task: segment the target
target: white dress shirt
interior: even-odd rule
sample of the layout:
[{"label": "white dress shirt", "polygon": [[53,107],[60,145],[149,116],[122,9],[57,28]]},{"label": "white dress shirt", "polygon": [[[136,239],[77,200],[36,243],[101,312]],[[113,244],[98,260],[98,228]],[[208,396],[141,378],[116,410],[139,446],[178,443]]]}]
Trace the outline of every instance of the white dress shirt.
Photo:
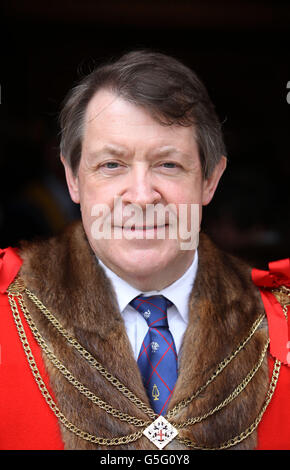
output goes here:
[{"label": "white dress shirt", "polygon": [[188,324],[188,307],[189,297],[196,277],[198,262],[198,253],[196,249],[192,264],[180,278],[167,287],[159,291],[142,292],[129,284],[113,272],[99,260],[98,260],[112,284],[115,290],[120,312],[124,320],[126,331],[133,349],[135,359],[137,360],[143,340],[148,330],[148,326],[146,320],[129,304],[136,296],[143,295],[147,296],[158,295],[163,295],[172,302],[172,306],[168,308],[168,320],[169,328],[173,336],[177,353],[179,352],[184,334]]}]

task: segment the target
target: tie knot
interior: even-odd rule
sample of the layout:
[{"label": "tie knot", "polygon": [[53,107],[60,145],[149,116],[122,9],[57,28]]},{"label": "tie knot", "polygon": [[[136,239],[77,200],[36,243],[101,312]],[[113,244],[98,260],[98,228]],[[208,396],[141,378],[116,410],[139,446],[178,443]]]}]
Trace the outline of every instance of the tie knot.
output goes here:
[{"label": "tie knot", "polygon": [[172,303],[168,299],[161,295],[147,297],[140,295],[131,301],[130,304],[139,312],[140,312],[146,321],[149,327],[164,327],[168,328],[167,313],[167,309]]}]

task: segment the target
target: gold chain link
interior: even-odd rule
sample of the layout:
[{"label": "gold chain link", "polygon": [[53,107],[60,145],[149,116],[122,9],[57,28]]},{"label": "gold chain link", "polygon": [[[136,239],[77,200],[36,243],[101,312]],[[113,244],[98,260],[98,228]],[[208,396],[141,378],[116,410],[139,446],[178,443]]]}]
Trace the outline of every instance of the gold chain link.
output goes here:
[{"label": "gold chain link", "polygon": [[113,446],[133,442],[141,438],[143,431],[140,431],[132,434],[111,439],[102,437],[98,437],[81,430],[67,419],[59,409],[50,394],[41,376],[36,364],[35,360],[28,342],[27,338],[18,310],[14,295],[9,293],[8,295],[13,315],[19,335],[23,347],[30,367],[36,382],[44,398],[56,416],[64,426],[79,437],[83,439],[99,445]]},{"label": "gold chain link", "polygon": [[110,405],[105,402],[95,395],[76,379],[72,374],[57,358],[49,348],[42,337],[28,311],[22,296],[18,296],[18,300],[25,318],[33,334],[39,345],[45,353],[50,361],[78,391],[84,395],[95,404],[108,413],[121,420],[121,421],[125,421],[136,426],[146,427],[151,424],[151,421],[146,421],[133,417],[114,408]]},{"label": "gold chain link", "polygon": [[196,392],[194,392],[192,396],[185,400],[183,400],[179,403],[171,410],[167,414],[166,418],[169,419],[171,418],[184,408],[192,401],[219,375],[230,362],[234,359],[251,338],[261,323],[264,318],[264,314],[261,314],[255,321],[252,326],[248,336],[244,339],[232,353],[219,364],[217,368],[212,375],[206,382],[206,383],[199,388]]},{"label": "gold chain link", "polygon": [[[140,409],[144,411],[154,421],[158,415],[145,404],[113,376],[84,348],[79,344],[77,340],[64,329],[60,323],[33,293],[25,287],[21,279],[17,279],[8,289],[8,296],[17,329],[32,372],[41,392],[49,406],[64,426],[81,438],[100,445],[118,445],[132,442],[142,437],[143,430],[132,434],[111,439],[94,436],[78,428],[67,420],[58,408],[49,393],[39,373],[25,333],[14,297],[17,297],[26,320],[36,340],[49,359],[75,388],[93,402],[116,418],[134,425],[145,427],[152,421],[144,421],[117,410],[96,396],[75,378],[57,358],[47,346],[31,317],[23,299],[22,292],[25,292],[28,296],[52,324],[83,357],[104,376],[107,380]],[[166,416],[168,420],[185,407],[205,389],[237,355],[253,335],[265,316],[261,315],[253,324],[249,334],[238,346],[233,353],[222,361],[207,382],[202,386],[189,398],[178,403]],[[269,344],[268,340],[257,363],[242,381],[227,398],[212,410],[202,416],[192,418],[182,423],[172,423],[175,427],[180,429],[201,421],[227,405],[240,394],[252,379],[262,363]],[[275,362],[272,378],[265,403],[261,412],[252,425],[238,436],[221,445],[218,449],[229,448],[249,436],[257,427],[273,395],[279,375],[280,365],[277,373],[277,366]],[[178,436],[178,440],[187,446],[197,449],[211,449],[205,447],[201,447],[192,441]]]},{"label": "gold chain link", "polygon": [[275,288],[271,290],[271,291],[274,295],[280,304],[282,308],[285,317],[288,322],[288,307],[290,304],[290,289],[285,286],[280,286],[279,288]]},{"label": "gold chain link", "polygon": [[115,387],[125,396],[132,402],[140,409],[146,413],[154,421],[158,416],[155,412],[144,403],[132,392],[126,387],[115,377],[106,370],[103,365],[98,362],[74,337],[67,332],[56,318],[42,303],[32,292],[25,288],[25,292],[28,296],[45,316],[53,325],[61,335],[65,337],[68,342],[79,352],[82,357],[104,377],[110,383]]},{"label": "gold chain link", "polygon": [[212,447],[200,446],[196,443],[186,438],[179,437],[178,440],[187,446],[196,450],[223,450],[236,445],[251,435],[255,430],[259,424],[271,400],[275,390],[278,381],[281,364],[281,362],[276,359],[274,366],[271,380],[266,396],[262,409],[259,414],[255,420],[247,429],[237,436],[223,443],[217,447]]},{"label": "gold chain link", "polygon": [[[33,302],[53,325],[82,356],[88,361],[90,365],[94,367],[115,387],[132,402],[139,408],[143,410],[151,419],[155,419],[159,416],[150,408],[145,404],[105,369],[86,349],[82,347],[74,337],[67,332],[56,318],[29,289],[24,287],[24,291]],[[264,318],[264,314],[261,314],[255,321],[252,326],[248,336],[241,342],[233,353],[219,364],[216,370],[203,386],[200,387],[192,396],[185,400],[183,400],[167,413],[166,418],[169,420],[184,408],[204,390],[222,371],[238,354],[251,338],[261,323]]]},{"label": "gold chain link", "polygon": [[[56,357],[49,348],[38,330],[29,313],[21,294],[18,299],[25,318],[36,340],[54,366],[59,370],[72,385],[89,399],[110,414],[119,419],[138,426],[146,427],[152,422],[141,420],[115,409],[97,397],[74,377]],[[227,405],[239,395],[249,383],[262,364],[264,358],[269,344],[269,340],[267,340],[260,357],[257,363],[244,379],[226,399],[221,403],[204,415],[202,416],[192,418],[182,423],[171,422],[175,428],[180,429],[192,425],[205,419]]]},{"label": "gold chain link", "polygon": [[182,423],[176,423],[171,421],[171,424],[178,429],[179,429],[198,423],[212,415],[226,406],[238,396],[242,392],[252,379],[257,372],[261,366],[265,357],[269,343],[268,339],[265,344],[262,352],[258,361],[252,369],[238,386],[234,390],[234,391],[219,404],[214,408],[208,412],[201,416],[193,417]]}]

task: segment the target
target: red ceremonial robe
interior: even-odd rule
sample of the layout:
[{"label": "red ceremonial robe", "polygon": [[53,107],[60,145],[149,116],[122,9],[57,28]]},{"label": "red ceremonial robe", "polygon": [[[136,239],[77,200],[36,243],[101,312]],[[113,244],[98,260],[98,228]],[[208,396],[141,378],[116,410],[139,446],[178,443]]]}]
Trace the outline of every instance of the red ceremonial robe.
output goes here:
[{"label": "red ceremonial robe", "polygon": [[[60,450],[64,448],[57,419],[43,398],[33,377],[22,347],[13,318],[6,290],[16,276],[22,264],[22,260],[14,249],[0,250],[0,449],[11,450]],[[268,320],[270,341],[269,364],[269,374],[271,375],[275,358],[279,359],[282,363],[279,379],[274,395],[258,427],[258,450],[273,449],[290,449],[290,341],[290,330],[281,307],[271,292],[267,288],[283,285],[290,286],[290,259],[270,264],[270,271],[263,271],[253,270],[253,281],[260,289]],[[41,375],[49,391],[53,397],[49,384],[49,379],[45,369],[40,349],[33,336],[19,307],[20,314],[31,349]],[[14,377],[22,377],[22,391],[20,395]]]}]

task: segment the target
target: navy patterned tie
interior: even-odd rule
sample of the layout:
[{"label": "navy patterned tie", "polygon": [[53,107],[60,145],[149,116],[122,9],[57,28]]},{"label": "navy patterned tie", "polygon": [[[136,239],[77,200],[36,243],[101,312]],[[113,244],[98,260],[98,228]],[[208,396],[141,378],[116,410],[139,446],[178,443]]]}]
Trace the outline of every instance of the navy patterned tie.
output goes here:
[{"label": "navy patterned tie", "polygon": [[173,338],[168,326],[167,313],[167,307],[173,304],[169,300],[162,296],[145,297],[140,295],[133,300],[130,304],[144,317],[148,325],[149,329],[143,341],[137,361],[148,396],[152,407],[155,412],[160,415],[165,415],[177,378],[177,354]]}]

